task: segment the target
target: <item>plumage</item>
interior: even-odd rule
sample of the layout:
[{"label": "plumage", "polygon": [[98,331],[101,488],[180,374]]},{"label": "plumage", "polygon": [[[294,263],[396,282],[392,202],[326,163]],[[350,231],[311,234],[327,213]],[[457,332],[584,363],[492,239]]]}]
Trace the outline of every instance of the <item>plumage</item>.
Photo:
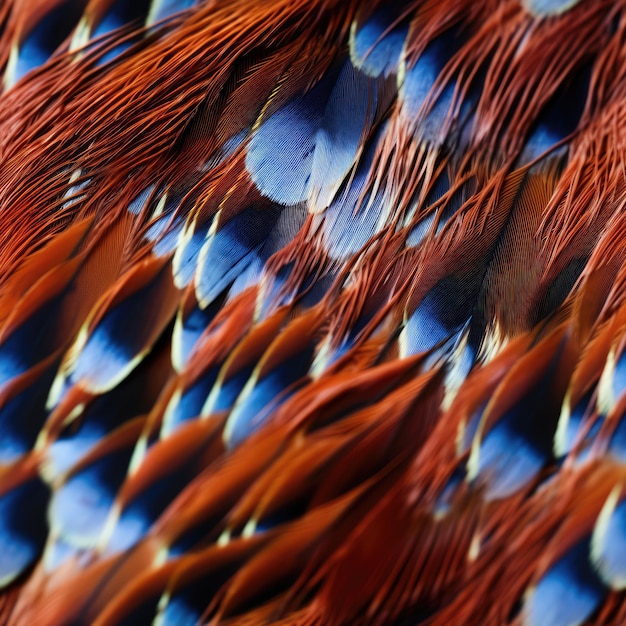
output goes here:
[{"label": "plumage", "polygon": [[0,624],[319,625],[377,624],[562,626],[626,624],[626,216],[626,5],[620,0],[403,0],[386,4],[381,0],[4,0],[0,10]]}]

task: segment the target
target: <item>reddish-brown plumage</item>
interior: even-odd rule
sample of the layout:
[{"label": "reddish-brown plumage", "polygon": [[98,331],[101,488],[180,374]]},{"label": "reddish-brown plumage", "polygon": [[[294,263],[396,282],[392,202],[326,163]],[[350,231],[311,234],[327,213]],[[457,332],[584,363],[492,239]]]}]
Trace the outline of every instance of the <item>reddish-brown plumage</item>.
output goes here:
[{"label": "reddish-brown plumage", "polygon": [[626,4],[616,0],[482,0],[474,2],[351,0],[179,0],[175,2],[0,0],[0,462],[0,624],[137,624],[316,625],[381,624],[553,626],[619,624],[626,620],[626,423],[626,246],[626,106]]}]

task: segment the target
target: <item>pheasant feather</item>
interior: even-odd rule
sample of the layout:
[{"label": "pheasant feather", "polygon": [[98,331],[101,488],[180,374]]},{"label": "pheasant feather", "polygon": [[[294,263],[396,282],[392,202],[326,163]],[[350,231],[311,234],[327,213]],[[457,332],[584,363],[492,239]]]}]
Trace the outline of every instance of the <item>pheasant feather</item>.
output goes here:
[{"label": "pheasant feather", "polygon": [[319,625],[378,624],[556,626],[620,624],[626,622],[626,267],[626,106],[626,5],[617,0],[478,0],[474,2],[351,0],[4,0],[0,10],[0,624]]}]

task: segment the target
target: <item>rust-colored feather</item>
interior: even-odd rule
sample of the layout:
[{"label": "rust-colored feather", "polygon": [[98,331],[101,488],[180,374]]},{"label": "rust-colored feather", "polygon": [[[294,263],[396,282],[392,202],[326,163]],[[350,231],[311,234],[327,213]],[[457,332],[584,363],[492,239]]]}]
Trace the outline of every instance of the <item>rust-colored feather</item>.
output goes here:
[{"label": "rust-colored feather", "polygon": [[0,625],[49,624],[383,625],[556,626],[619,624],[626,620],[626,245],[626,71],[626,6],[618,0],[398,0],[267,0],[0,0]]}]

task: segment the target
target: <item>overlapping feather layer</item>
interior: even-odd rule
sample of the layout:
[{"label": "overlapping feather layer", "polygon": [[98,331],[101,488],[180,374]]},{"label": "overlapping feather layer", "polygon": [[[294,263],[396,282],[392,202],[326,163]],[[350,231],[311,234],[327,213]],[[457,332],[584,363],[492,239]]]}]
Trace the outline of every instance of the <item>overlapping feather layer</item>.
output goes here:
[{"label": "overlapping feather layer", "polygon": [[215,0],[200,1],[8,0],[0,4],[0,53],[4,91],[0,98],[0,623],[13,624],[512,624],[536,626],[626,622],[626,236],[626,6],[614,0],[495,1]]}]

